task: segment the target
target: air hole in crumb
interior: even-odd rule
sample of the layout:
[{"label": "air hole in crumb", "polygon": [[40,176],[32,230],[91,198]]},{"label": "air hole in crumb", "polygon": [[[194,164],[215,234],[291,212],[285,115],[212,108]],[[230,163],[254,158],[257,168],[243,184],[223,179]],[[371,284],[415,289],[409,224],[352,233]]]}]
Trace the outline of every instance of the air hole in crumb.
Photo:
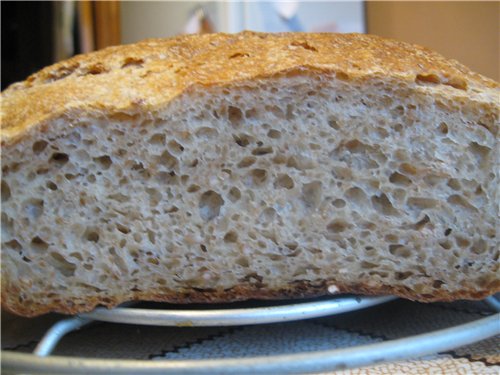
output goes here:
[{"label": "air hole in crumb", "polygon": [[77,259],[81,262],[83,261],[83,257],[81,253],[74,252],[74,253],[69,254],[69,256]]},{"label": "air hole in crumb", "polygon": [[117,194],[112,194],[108,195],[108,198],[115,201],[122,203],[125,203],[130,201],[130,196],[120,193],[115,193]]},{"label": "air hole in crumb", "polygon": [[471,142],[469,146],[469,149],[474,156],[475,156],[477,160],[479,165],[482,166],[487,159],[489,154],[491,150],[489,147],[483,146],[475,142]]},{"label": "air hole in crumb", "polygon": [[238,135],[233,135],[233,138],[238,145],[242,147],[245,147],[249,145],[251,141],[251,137],[248,135],[244,134],[240,134]]},{"label": "air hole in crumb", "polygon": [[446,123],[445,122],[441,122],[439,125],[439,129],[440,133],[444,134],[444,135],[448,134],[448,127]]},{"label": "air hole in crumb", "polygon": [[327,225],[327,230],[333,233],[339,233],[343,232],[350,227],[350,224],[342,220],[334,220]]},{"label": "air hole in crumb", "polygon": [[24,203],[25,212],[27,213],[30,218],[36,219],[40,217],[43,213],[44,209],[44,201],[40,199],[31,198]]},{"label": "air hole in crumb", "polygon": [[152,230],[147,230],[147,232],[148,240],[153,244],[157,243],[156,242],[156,236],[155,232],[151,231]]},{"label": "air hole in crumb", "polygon": [[270,129],[267,134],[268,137],[273,139],[277,139],[281,138],[281,132],[277,130],[273,129]]},{"label": "air hole in crumb", "polygon": [[336,72],[336,75],[335,75],[337,79],[344,81],[348,81],[349,79],[349,75],[347,73],[343,72]]},{"label": "air hole in crumb", "polygon": [[309,143],[309,146],[311,150],[321,150],[321,148],[322,148],[320,144],[313,143]]},{"label": "air hole in crumb", "polygon": [[462,196],[460,195],[451,195],[447,198],[447,202],[456,206],[459,206],[468,210],[471,211],[477,212],[478,211],[476,207],[472,205],[469,201]]},{"label": "air hole in crumb", "polygon": [[439,244],[443,249],[448,250],[452,248],[452,245],[450,241],[446,240],[447,241],[443,241],[439,242]]},{"label": "air hole in crumb", "polygon": [[84,234],[84,238],[88,241],[97,243],[99,240],[99,235],[97,232],[97,231],[91,229],[87,229]]},{"label": "air hole in crumb", "polygon": [[171,140],[168,144],[169,150],[173,153],[178,155],[179,154],[183,152],[185,148],[184,147],[183,145],[174,140]]},{"label": "air hole in crumb", "polygon": [[199,210],[201,218],[205,221],[208,221],[213,219],[219,215],[221,206],[224,204],[224,201],[220,195],[214,191],[210,190],[210,191],[205,192],[201,195],[199,203]]},{"label": "air hole in crumb", "polygon": [[435,174],[428,174],[423,177],[424,182],[430,186],[435,186],[445,181],[445,177]]},{"label": "air hole in crumb", "polygon": [[276,164],[283,164],[287,162],[287,158],[286,156],[282,154],[278,154],[273,157],[272,162]]},{"label": "air hole in crumb", "polygon": [[367,204],[368,200],[368,199],[365,193],[361,188],[357,187],[352,187],[347,190],[344,195],[347,199],[350,202],[359,207],[363,207]]},{"label": "air hole in crumb", "polygon": [[435,208],[439,207],[439,201],[438,201],[434,199],[418,197],[409,197],[407,201],[407,203],[410,207],[419,209],[421,210]]},{"label": "air hole in crumb", "polygon": [[228,232],[227,232],[224,237],[224,242],[229,243],[233,243],[237,242],[238,238],[238,236],[236,232],[232,231]]},{"label": "air hole in crumb", "polygon": [[134,233],[132,237],[133,237],[135,242],[140,243],[142,242],[142,237],[140,233]]},{"label": "air hole in crumb", "polygon": [[441,287],[444,283],[443,281],[439,280],[434,280],[432,286],[436,289],[440,289]]},{"label": "air hole in crumb", "polygon": [[236,52],[229,56],[229,59],[239,58],[243,57],[247,57],[251,56],[247,53],[241,52]]},{"label": "air hole in crumb", "polygon": [[11,196],[11,191],[9,185],[3,179],[1,182],[1,202],[5,202],[8,201]]},{"label": "air hole in crumb", "polygon": [[461,185],[458,179],[452,178],[448,180],[447,185],[454,190],[458,191],[461,190]]},{"label": "air hole in crumb", "polygon": [[159,163],[165,166],[170,169],[172,169],[176,167],[178,163],[177,159],[168,151],[164,151],[159,158]]},{"label": "air hole in crumb", "polygon": [[299,47],[313,52],[317,52],[318,51],[317,48],[316,48],[305,41],[295,41],[290,44],[291,47]]},{"label": "air hole in crumb", "polygon": [[486,252],[487,250],[487,246],[486,241],[482,240],[484,239],[479,239],[474,242],[471,249],[473,253],[478,254],[482,254]]},{"label": "air hole in crumb", "polygon": [[463,248],[467,248],[470,244],[470,241],[466,238],[457,235],[456,237],[455,235],[455,241],[458,246]]},{"label": "air hole in crumb", "polygon": [[302,197],[307,207],[314,208],[318,207],[321,202],[322,196],[322,183],[319,181],[312,181],[314,182],[304,184],[302,190]]},{"label": "air hole in crumb", "polygon": [[268,173],[266,170],[260,169],[254,169],[250,172],[251,180],[252,178],[252,183],[257,186],[261,185],[266,182]]},{"label": "air hole in crumb", "polygon": [[170,208],[164,210],[165,213],[175,213],[179,211],[179,208],[175,206],[171,206]]},{"label": "air hole in crumb", "polygon": [[274,186],[288,189],[292,189],[294,186],[294,182],[292,178],[289,175],[285,174],[279,174],[276,179],[274,183]]},{"label": "air hole in crumb", "polygon": [[89,74],[92,75],[98,75],[107,72],[107,70],[104,66],[104,65],[100,63],[95,63],[97,64],[92,64],[85,67],[84,71],[85,73],[83,74],[87,75]]},{"label": "air hole in crumb", "polygon": [[409,271],[405,272],[397,272],[395,277],[397,281],[398,280],[405,280],[410,277],[413,276],[413,273]]},{"label": "air hole in crumb", "polygon": [[148,142],[151,144],[156,145],[165,145],[165,135],[163,134],[158,134],[160,133],[152,135]]},{"label": "air hole in crumb", "polygon": [[197,137],[206,138],[208,139],[216,137],[218,135],[218,131],[216,129],[209,127],[201,127],[195,133]]},{"label": "air hole in crumb", "polygon": [[4,245],[5,247],[16,251],[20,253],[23,248],[22,245],[15,239],[9,241],[4,243]]},{"label": "air hole in crumb", "polygon": [[134,68],[139,68],[143,67],[144,61],[144,59],[136,57],[128,57],[126,58],[125,58],[122,64],[121,68],[133,67]]},{"label": "air hole in crumb", "polygon": [[33,142],[32,149],[35,154],[38,154],[44,151],[48,144],[49,143],[43,140]]},{"label": "air hole in crumb", "polygon": [[241,198],[241,193],[239,189],[235,187],[232,187],[229,191],[229,197],[230,201],[234,203],[235,202]]},{"label": "air hole in crumb", "polygon": [[254,164],[256,160],[256,158],[254,157],[247,157],[243,158],[237,165],[239,168],[245,168],[250,166]]},{"label": "air hole in crumb", "polygon": [[118,223],[116,226],[117,230],[124,234],[127,234],[131,232],[131,229],[128,227],[124,225]]},{"label": "air hole in crumb", "polygon": [[76,269],[76,265],[72,263],[67,261],[62,255],[56,252],[51,252],[50,255],[53,260],[54,261],[53,266],[57,268],[64,276],[69,277],[74,275]]},{"label": "air hole in crumb", "polygon": [[403,245],[399,244],[393,244],[389,245],[389,251],[392,255],[403,258],[407,258],[411,257],[411,251]]},{"label": "air hole in crumb", "polygon": [[46,187],[51,190],[54,191],[58,189],[58,187],[54,182],[50,181],[49,181],[46,183]]},{"label": "air hole in crumb", "polygon": [[336,207],[337,208],[342,208],[346,206],[346,204],[345,200],[341,199],[334,199],[336,200],[332,201],[332,205]]},{"label": "air hole in crumb", "polygon": [[154,207],[155,205],[156,207],[161,200],[162,200],[162,193],[156,189],[152,188],[146,188],[145,190],[149,197],[150,201],[150,205]]},{"label": "air hole in crumb", "polygon": [[93,159],[98,164],[101,169],[105,170],[109,169],[112,163],[113,163],[112,160],[109,155],[104,155]]},{"label": "air hole in crumb", "polygon": [[424,226],[430,222],[430,218],[428,215],[424,215],[424,216],[422,219],[415,223],[413,229],[417,230],[421,230]]},{"label": "air hole in crumb", "polygon": [[32,239],[31,244],[32,249],[36,251],[37,252],[42,252],[47,250],[49,246],[49,244],[43,240],[38,236],[37,236]]},{"label": "air hole in crumb", "polygon": [[369,262],[365,261],[362,261],[361,264],[361,268],[368,269],[372,269],[377,267],[378,266],[374,263]]},{"label": "air hole in crumb", "polygon": [[271,207],[268,207],[264,209],[259,216],[259,221],[265,223],[269,223],[273,221],[276,216],[276,211],[275,209]]},{"label": "air hole in crumb", "polygon": [[400,170],[404,173],[406,173],[412,175],[416,175],[417,173],[417,169],[412,165],[408,163],[403,163],[401,164],[400,165]]},{"label": "air hole in crumb", "polygon": [[397,172],[393,172],[389,178],[389,181],[394,184],[398,185],[407,186],[411,185],[412,182],[411,179],[410,179],[404,175]]},{"label": "air hole in crumb", "polygon": [[237,126],[240,124],[243,117],[243,113],[242,113],[241,109],[238,108],[233,106],[228,106],[228,111],[227,109],[229,123],[230,122],[233,126]]},{"label": "air hole in crumb", "polygon": [[249,119],[257,117],[258,113],[257,109],[253,108],[252,108],[245,111],[245,116],[248,120]]},{"label": "air hole in crumb", "polygon": [[445,81],[442,83],[444,84],[452,87],[456,89],[465,90],[463,91],[467,90],[467,81],[462,77],[455,76],[453,77],[447,76]]},{"label": "air hole in crumb", "polygon": [[240,265],[240,266],[245,268],[249,267],[249,260],[245,257],[242,256],[238,258],[235,261],[236,264]]},{"label": "air hole in crumb", "polygon": [[192,193],[200,190],[200,186],[198,185],[193,184],[188,187],[187,192]]},{"label": "air hole in crumb", "polygon": [[338,130],[340,129],[338,119],[332,116],[330,116],[327,121],[328,121],[328,125],[332,128],[336,130]]},{"label": "air hole in crumb", "polygon": [[288,157],[287,164],[288,167],[303,171],[304,170],[313,169],[316,165],[313,159],[303,155],[298,155],[294,156]]},{"label": "air hole in crumb", "polygon": [[386,194],[383,193],[379,196],[372,196],[371,198],[372,206],[375,210],[384,215],[396,215],[399,213],[398,212],[394,207],[389,199],[386,195]]},{"label": "air hole in crumb", "polygon": [[67,154],[63,153],[54,153],[49,160],[49,163],[55,164],[56,166],[61,167],[66,164],[69,160],[69,156]]},{"label": "air hole in crumb", "polygon": [[417,74],[415,78],[415,82],[419,84],[425,83],[429,84],[440,84],[441,82],[440,78],[435,74],[429,73],[431,74]]},{"label": "air hole in crumb", "polygon": [[253,150],[252,151],[252,155],[259,156],[260,156],[272,153],[273,151],[272,147],[259,147]]}]

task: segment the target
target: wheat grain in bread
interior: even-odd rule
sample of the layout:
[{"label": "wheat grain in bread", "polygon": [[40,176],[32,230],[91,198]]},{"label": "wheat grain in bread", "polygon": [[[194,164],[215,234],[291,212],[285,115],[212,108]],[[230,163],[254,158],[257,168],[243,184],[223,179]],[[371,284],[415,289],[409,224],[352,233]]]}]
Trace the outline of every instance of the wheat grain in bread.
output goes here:
[{"label": "wheat grain in bread", "polygon": [[234,35],[220,34],[147,40],[136,44],[109,48],[54,64],[2,92],[2,307],[28,317],[52,311],[73,313],[90,310],[99,304],[110,307],[128,300],[205,302],[309,296],[337,292],[396,295],[421,301],[481,298],[500,290],[496,228],[498,221],[498,83],[422,47],[366,35],[306,34],[266,34],[247,32]]}]

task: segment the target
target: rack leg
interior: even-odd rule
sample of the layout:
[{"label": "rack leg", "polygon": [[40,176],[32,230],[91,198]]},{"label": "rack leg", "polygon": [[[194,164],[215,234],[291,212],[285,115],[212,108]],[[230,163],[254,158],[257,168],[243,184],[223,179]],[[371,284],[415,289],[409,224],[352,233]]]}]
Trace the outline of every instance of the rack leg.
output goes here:
[{"label": "rack leg", "polygon": [[[487,297],[484,301],[492,308],[497,312],[500,312],[500,301],[497,297],[498,293],[497,295],[493,295],[489,297]],[[499,297],[500,299],[500,296]]]},{"label": "rack leg", "polygon": [[53,325],[47,332],[34,350],[34,354],[42,357],[50,355],[56,346],[63,336],[72,331],[77,330],[93,321],[90,319],[86,319],[78,317],[62,320]]}]

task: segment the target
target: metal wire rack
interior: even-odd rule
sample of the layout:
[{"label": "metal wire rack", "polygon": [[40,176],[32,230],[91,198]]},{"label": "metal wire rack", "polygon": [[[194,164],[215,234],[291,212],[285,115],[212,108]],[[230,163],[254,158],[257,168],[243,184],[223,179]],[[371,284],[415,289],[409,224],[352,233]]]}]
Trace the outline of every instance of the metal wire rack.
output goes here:
[{"label": "metal wire rack", "polygon": [[7,372],[46,373],[66,373],[123,374],[127,373],[162,374],[193,374],[214,373],[223,374],[246,373],[297,373],[327,371],[364,366],[383,362],[407,359],[449,350],[495,336],[500,334],[500,302],[493,296],[485,300],[497,313],[493,315],[468,323],[441,330],[400,339],[353,347],[304,353],[245,358],[155,361],[137,360],[90,359],[70,357],[50,356],[59,341],[68,333],[96,321],[143,325],[190,327],[229,326],[286,322],[328,316],[367,308],[394,300],[392,296],[375,297],[341,296],[325,300],[272,306],[234,309],[172,310],[142,309],[127,306],[123,306],[110,310],[103,308],[98,308],[92,312],[59,321],[50,328],[35,349],[33,354],[2,351],[2,369]]}]

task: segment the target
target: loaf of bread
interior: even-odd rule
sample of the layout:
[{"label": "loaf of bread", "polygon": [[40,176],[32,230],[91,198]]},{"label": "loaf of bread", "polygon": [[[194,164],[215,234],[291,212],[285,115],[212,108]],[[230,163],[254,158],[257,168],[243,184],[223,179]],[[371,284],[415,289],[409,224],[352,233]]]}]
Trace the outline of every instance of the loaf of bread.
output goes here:
[{"label": "loaf of bread", "polygon": [[482,298],[500,290],[498,224],[498,138],[499,84],[420,46],[360,34],[269,34],[247,32],[146,40],[136,44],[113,47],[57,63],[2,92],[1,137],[2,152],[1,209],[2,231],[2,307],[27,317],[49,312],[76,313],[133,300],[168,301],[178,303],[302,297],[338,293],[391,294],[419,301],[441,301]]}]

